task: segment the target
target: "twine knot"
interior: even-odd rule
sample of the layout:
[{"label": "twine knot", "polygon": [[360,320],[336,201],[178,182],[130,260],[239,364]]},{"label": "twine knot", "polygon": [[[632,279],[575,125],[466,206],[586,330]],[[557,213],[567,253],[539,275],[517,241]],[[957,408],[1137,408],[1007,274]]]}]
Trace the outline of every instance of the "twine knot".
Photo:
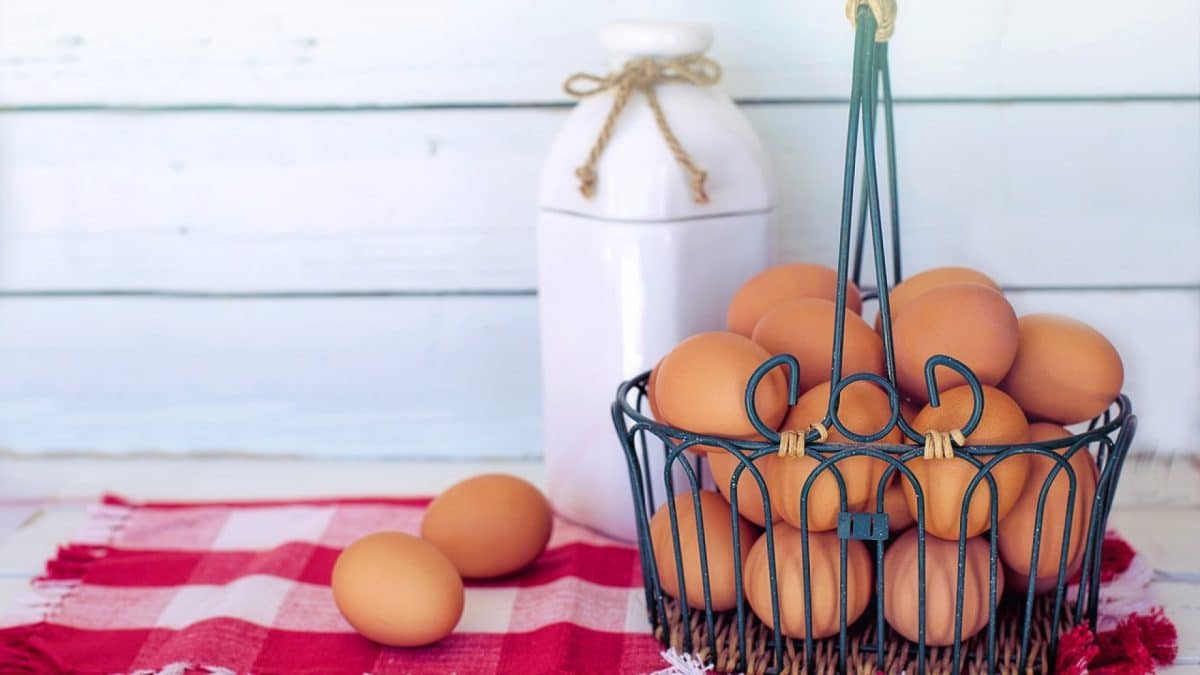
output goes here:
[{"label": "twine knot", "polygon": [[865,5],[870,9],[875,18],[877,25],[875,37],[875,42],[887,42],[894,32],[895,23],[897,12],[897,0],[847,0],[846,9],[846,15],[852,26],[856,26],[858,7]]},{"label": "twine knot", "polygon": [[576,169],[580,192],[589,200],[595,195],[597,180],[595,166],[610,140],[616,120],[634,92],[640,91],[646,98],[655,118],[656,124],[673,157],[689,176],[694,202],[703,204],[709,201],[706,189],[707,173],[698,167],[681,145],[668,124],[655,92],[655,85],[665,82],[682,82],[700,86],[712,86],[721,79],[721,69],[718,63],[700,54],[691,54],[668,59],[641,58],[629,60],[620,71],[603,76],[580,72],[568,77],[563,86],[565,93],[575,98],[590,97],[610,90],[614,91],[613,103],[584,164]]},{"label": "twine knot", "polygon": [[821,422],[808,424],[808,430],[803,432],[799,431],[780,431],[780,440],[779,457],[800,457],[805,456],[806,438],[808,431],[815,431],[817,434],[816,443],[823,443],[828,439],[829,431]]},{"label": "twine knot", "polygon": [[924,459],[951,459],[955,458],[954,445],[961,446],[965,444],[965,438],[959,428],[947,432],[939,431],[929,431],[925,433]]}]

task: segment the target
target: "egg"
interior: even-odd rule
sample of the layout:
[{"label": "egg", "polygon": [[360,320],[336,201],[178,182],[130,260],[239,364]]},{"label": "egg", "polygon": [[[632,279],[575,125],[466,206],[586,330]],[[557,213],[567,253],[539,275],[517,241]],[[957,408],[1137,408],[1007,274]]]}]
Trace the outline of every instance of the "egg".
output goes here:
[{"label": "egg", "polygon": [[[884,555],[885,618],[889,625],[905,638],[915,644],[919,637],[920,572],[918,562],[918,529],[910,529],[893,542]],[[955,609],[957,601],[958,542],[943,541],[935,537],[925,537],[925,639],[928,646],[948,646],[954,643]],[[990,564],[990,547],[987,539],[977,537],[966,540],[961,639],[965,641],[986,627],[992,601],[989,582]],[[1004,588],[1004,569],[997,563],[996,603],[998,604]]]},{"label": "egg", "polygon": [[[923,406],[919,406],[908,399],[902,399],[900,403],[900,413],[902,418],[911,426],[916,417],[919,413]],[[901,442],[907,442],[907,438],[905,440]]]},{"label": "egg", "polygon": [[[698,491],[698,496],[701,510],[711,603],[714,612],[735,608],[740,591],[735,583],[734,544],[731,508],[721,497],[711,491]],[[699,535],[693,501],[693,492],[676,495],[674,501],[678,526],[678,536],[688,605],[699,610],[705,607],[703,577],[699,544]],[[675,560],[675,550],[668,505],[664,503],[652,517],[649,526],[650,535],[660,586],[665,593],[676,599],[680,599],[680,588]],[[758,530],[744,519],[739,519],[738,546],[741,560],[745,561]]]},{"label": "egg", "polygon": [[[887,394],[872,382],[858,381],[848,385],[840,392],[839,419],[852,432],[869,435],[881,430],[890,420],[890,404]],[[773,504],[788,523],[796,527],[801,527],[800,503],[805,483],[820,463],[816,458],[804,457],[779,457],[771,472],[771,493]],[[874,496],[881,475],[887,467],[885,462],[864,456],[843,458],[835,464],[845,484],[848,509],[861,510]],[[813,481],[808,498],[808,528],[813,531],[836,529],[841,502],[838,485],[832,470],[827,468]],[[828,381],[815,386],[798,399],[781,428],[787,430],[807,430],[810,423],[823,421],[828,407],[831,386]],[[828,443],[852,443],[830,424]],[[879,443],[900,443],[900,431],[893,428]]]},{"label": "egg", "polygon": [[[936,537],[957,540],[960,533],[960,517],[968,485],[980,471],[964,459],[927,459],[918,456],[905,463],[917,479],[924,496],[926,531]],[[1031,439],[1029,425],[1022,411],[1010,397],[994,387],[983,386],[983,414],[976,429],[966,438],[967,445],[1021,445]],[[928,405],[917,415],[913,425],[917,432],[963,430],[973,410],[973,395],[969,386],[963,385],[940,394],[940,407]],[[997,518],[1002,519],[1011,511],[1022,493],[1030,468],[1029,455],[1012,455],[999,462],[990,472],[996,483],[998,504]],[[975,489],[968,508],[967,537],[975,536],[989,529],[991,488],[984,478]],[[916,493],[908,480],[901,480],[912,517],[918,517]],[[983,464],[995,455],[980,455],[976,458]]]},{"label": "egg", "polygon": [[[897,383],[904,394],[921,403],[929,401],[925,375],[926,361],[932,356],[941,354],[955,358],[971,369],[981,384],[996,385],[1004,378],[1016,357],[1018,345],[1018,327],[1016,315],[1008,301],[997,290],[978,284],[960,283],[942,286],[926,292],[911,301],[894,323],[895,350]],[[966,383],[962,376],[947,368],[938,368],[936,373],[938,390],[942,391]]]},{"label": "egg", "polygon": [[[1041,527],[1039,554],[1035,585],[1036,592],[1046,592],[1056,587],[1063,542],[1064,528],[1068,507],[1073,515],[1068,540],[1065,579],[1069,581],[1081,565],[1098,479],[1098,468],[1092,455],[1086,447],[1076,451],[1069,461],[1075,475],[1076,489],[1073,502],[1069,502],[1070,480],[1065,467],[1058,472],[1051,485],[1045,501],[1042,518],[1037,519],[1037,503],[1050,473],[1058,464],[1055,460],[1041,455],[1031,455],[1029,473],[1024,489],[1013,508],[998,526],[998,549],[1001,557],[1010,570],[1008,581],[1011,589],[1022,594],[1028,590],[1028,580],[1032,566],[1032,551],[1035,527],[1040,523]],[[1072,434],[1060,426],[1044,423],[1031,424],[1031,440],[1035,442],[1066,438]],[[1057,450],[1062,455],[1067,448]]]},{"label": "egg", "polygon": [[[803,555],[803,533],[785,524],[776,524],[773,529],[777,587],[781,632],[788,637],[804,638],[807,632],[805,622],[807,613],[804,590],[806,571],[810,582],[812,637],[818,639],[837,634],[840,628],[841,610],[839,594],[841,581],[840,556],[840,539],[835,532],[809,532],[809,565],[805,567]],[[745,561],[743,572],[747,600],[752,610],[767,627],[774,629],[767,536],[765,532],[755,543]],[[847,597],[846,624],[851,624],[863,614],[870,601],[873,584],[873,568],[871,554],[861,540],[846,540],[846,585]]]},{"label": "egg", "polygon": [[[836,297],[837,281],[837,270],[818,265],[802,263],[793,263],[772,267],[750,279],[738,290],[729,306],[727,316],[727,330],[749,338],[760,317],[784,301],[802,298],[818,298],[834,302]],[[861,298],[859,290],[853,282],[847,280],[846,306],[848,310],[857,313],[861,311]]]},{"label": "egg", "polygon": [[[899,315],[914,299],[930,290],[954,283],[974,283],[989,287],[999,292],[1001,288],[994,280],[979,271],[964,267],[949,266],[929,269],[907,278],[893,288],[888,293],[889,307],[893,323]],[[881,330],[882,313],[875,318],[875,330]]]},{"label": "egg", "polygon": [[429,504],[421,524],[421,536],[436,546],[451,560],[460,574],[468,578],[490,578],[511,574],[531,564],[544,550],[550,537],[553,522],[551,509],[546,499],[536,487],[518,477],[502,474],[485,474],[459,482],[446,490]]},{"label": "egg", "polygon": [[1068,317],[1051,314],[1032,314],[1023,317],[1018,321],[1019,343],[1014,364],[1001,385],[1034,419],[1053,421],[1062,424],[1072,424],[1089,420],[1101,414],[1114,402],[1122,387],[1124,372],[1121,357],[1107,338],[1087,324]]},{"label": "egg", "polygon": [[[889,539],[893,539],[914,525],[916,521],[910,512],[902,489],[897,478],[894,474],[884,491],[884,512],[888,517]],[[858,510],[862,512],[872,513],[876,512],[877,504],[876,499],[873,497]],[[905,477],[898,480],[907,480]]]},{"label": "egg", "polygon": [[[748,468],[743,470],[738,479],[738,511],[741,516],[758,525],[765,525],[767,518],[764,508],[762,493],[755,479]],[[726,501],[731,502],[731,480],[734,472],[741,462],[736,456],[724,449],[718,448],[710,448],[706,455],[716,488]],[[779,516],[776,500],[769,487],[774,468],[779,458],[774,454],[769,454],[752,461],[768,488],[768,493],[771,497],[771,521],[777,520]]]},{"label": "egg", "polygon": [[350,544],[337,558],[332,571],[331,588],[337,608],[354,629],[367,638],[388,646],[413,647],[434,643],[449,634],[461,618],[464,605],[463,582],[451,561],[431,543],[410,535],[394,532],[381,532],[365,536]]},{"label": "egg", "polygon": [[662,419],[657,407],[656,400],[657,378],[659,367],[661,360],[651,371],[648,377],[645,391],[647,404],[652,417],[657,421],[661,421]]},{"label": "egg", "polygon": [[[656,407],[668,424],[697,433],[746,439],[757,437],[758,433],[750,421],[745,408],[745,392],[750,378],[756,369],[772,356],[763,348],[744,336],[723,332],[706,332],[687,338],[665,356],[659,366],[655,386]],[[782,367],[767,373],[760,383],[755,396],[756,409],[763,422],[772,429],[777,428],[788,409],[788,386]]]},{"label": "egg", "polygon": [[[772,354],[792,354],[800,365],[799,379],[800,389],[803,393],[820,383],[831,379],[831,370],[836,308],[832,302],[823,299],[805,298],[781,303],[765,314],[754,328],[752,339]],[[847,375],[862,372],[880,374],[884,372],[884,353],[881,339],[860,316],[846,311],[844,324],[842,374]]]}]

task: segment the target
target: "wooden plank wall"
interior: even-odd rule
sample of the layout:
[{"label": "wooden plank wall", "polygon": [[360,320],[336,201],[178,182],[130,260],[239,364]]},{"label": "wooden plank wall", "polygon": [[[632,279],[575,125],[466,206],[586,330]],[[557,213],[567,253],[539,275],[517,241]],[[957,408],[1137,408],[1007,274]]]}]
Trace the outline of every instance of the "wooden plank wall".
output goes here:
[{"label": "wooden plank wall", "polygon": [[[400,3],[255,0],[251,2],[10,0],[0,4],[0,447],[17,451],[229,450],[342,456],[529,457],[539,454],[534,197],[540,159],[568,111],[558,86],[566,73],[605,65],[594,31],[607,19],[648,15],[641,3],[500,2],[493,0]],[[1150,11],[1122,0],[970,3],[930,0],[903,6],[892,49],[907,270],[952,263],[979,266],[1011,289],[1018,309],[1072,312],[1106,331],[1126,356],[1129,392],[1142,416],[1141,449],[1200,451],[1200,41],[1200,5],[1193,0],[1163,0]],[[657,2],[650,15],[699,17],[713,24],[726,82],[768,147],[781,184],[782,259],[833,262],[851,38],[839,3]]]}]

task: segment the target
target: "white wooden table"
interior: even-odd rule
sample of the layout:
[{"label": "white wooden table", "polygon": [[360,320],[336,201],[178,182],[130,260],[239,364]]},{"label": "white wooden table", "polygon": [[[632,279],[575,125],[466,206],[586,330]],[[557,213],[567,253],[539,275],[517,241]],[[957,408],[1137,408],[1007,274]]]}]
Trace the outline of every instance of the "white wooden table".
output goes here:
[{"label": "white wooden table", "polygon": [[[542,485],[545,479],[539,461],[472,462],[356,461],[272,459],[232,456],[184,459],[150,456],[134,458],[104,458],[83,455],[71,458],[35,459],[0,456],[0,607],[7,607],[27,586],[59,544],[70,539],[86,518],[86,507],[105,491],[140,499],[209,499],[276,498],[362,494],[432,494],[464,477],[488,471],[510,472]],[[1148,555],[1158,572],[1153,591],[1180,631],[1180,659],[1167,673],[1200,673],[1200,491],[1195,487],[1200,479],[1200,458],[1131,458],[1121,485],[1114,524],[1133,545]]]}]

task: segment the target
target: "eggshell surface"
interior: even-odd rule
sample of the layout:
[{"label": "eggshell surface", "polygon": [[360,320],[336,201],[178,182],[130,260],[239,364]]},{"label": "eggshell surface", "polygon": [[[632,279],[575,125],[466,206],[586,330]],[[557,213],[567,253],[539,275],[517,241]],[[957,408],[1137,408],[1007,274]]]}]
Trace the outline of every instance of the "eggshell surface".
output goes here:
[{"label": "eggshell surface", "polygon": [[[837,282],[837,271],[828,267],[804,263],[795,263],[775,266],[766,270],[747,281],[735,295],[729,306],[727,316],[727,330],[750,338],[755,326],[762,316],[777,305],[789,300],[804,298],[819,298],[833,302],[836,296]],[[857,313],[861,311],[861,298],[859,290],[852,281],[847,281],[846,306],[848,310]]]},{"label": "eggshell surface", "polygon": [[[977,284],[959,283],[938,287],[915,298],[895,321],[894,328],[897,383],[904,394],[922,404],[929,401],[925,372],[926,361],[932,356],[942,354],[963,362],[975,375],[981,384],[996,385],[1005,377],[1013,363],[1018,350],[1018,325],[1016,315],[1008,301],[994,289]],[[965,378],[948,368],[937,368],[936,373],[938,390],[943,391],[964,384]]]},{"label": "eggshell surface", "polygon": [[[981,471],[961,456],[950,459],[927,459],[918,456],[905,463],[917,479],[924,496],[926,531],[936,537],[957,540],[960,532],[960,518],[969,483]],[[966,437],[966,445],[1015,445],[1030,441],[1029,425],[1022,411],[1010,397],[994,387],[983,386],[983,414],[976,429]],[[973,410],[973,395],[969,386],[964,385],[942,393],[939,407],[926,406],[916,418],[913,426],[918,432],[964,430]],[[990,470],[996,484],[998,504],[997,518],[1002,519],[1011,511],[1024,488],[1030,465],[1029,454],[1008,456]],[[976,536],[990,528],[990,509],[991,489],[985,477],[976,487],[969,504],[966,537]],[[914,488],[906,480],[901,482],[911,514],[916,518],[919,512]],[[977,459],[985,465],[995,455],[978,455]]]},{"label": "eggshell surface", "polygon": [[[771,354],[792,354],[800,364],[799,383],[801,392],[805,392],[820,383],[831,379],[831,372],[836,310],[834,303],[821,299],[808,298],[788,301],[778,305],[764,315],[755,327],[751,338]],[[861,372],[883,374],[884,354],[882,340],[860,316],[846,311],[844,326],[842,372],[843,376]]]},{"label": "eggshell surface", "polygon": [[1030,314],[1019,319],[1019,344],[1014,364],[1001,385],[1034,419],[1053,421],[1062,424],[1072,424],[1089,420],[1103,413],[1117,397],[1123,384],[1124,369],[1120,355],[1108,339],[1089,325],[1065,316],[1049,314]]},{"label": "eggshell surface", "polygon": [[[915,524],[915,520],[909,510],[903,491],[898,480],[908,480],[904,478],[898,479],[895,475],[884,490],[884,513],[888,514],[889,539],[894,539]],[[877,502],[873,497],[861,508],[861,512],[876,512]]]},{"label": "eggshell surface", "polygon": [[657,363],[648,376],[645,390],[646,394],[646,402],[652,417],[657,421],[662,421],[661,415],[657,408],[656,397],[658,367]]},{"label": "eggshell surface", "polygon": [[[890,420],[890,404],[886,392],[870,382],[858,381],[847,385],[840,393],[839,419],[848,430],[863,435],[870,435],[883,429]],[[779,457],[771,470],[771,495],[781,516],[794,527],[801,527],[800,503],[805,484],[820,463],[815,457]],[[834,465],[842,477],[846,490],[847,508],[861,511],[874,494],[887,463],[867,456],[855,456],[841,459]],[[826,468],[813,482],[808,495],[808,526],[810,530],[822,531],[836,528],[841,502],[837,480],[830,468]],[[813,387],[799,399],[782,425],[783,430],[807,431],[809,424],[823,421],[828,409],[831,383],[825,382]],[[828,443],[847,444],[853,442],[830,424]],[[900,443],[900,430],[893,429],[877,443]]]},{"label": "eggshell surface", "polygon": [[[1000,287],[992,278],[972,268],[947,266],[929,269],[907,278],[890,290],[888,296],[890,312],[893,322],[907,307],[916,298],[929,291],[946,285],[958,283],[976,283],[1000,291]],[[875,329],[880,331],[882,314],[875,319]]]},{"label": "eggshell surface", "polygon": [[546,499],[536,487],[518,477],[502,474],[487,474],[467,479],[450,487],[430,503],[421,524],[421,536],[436,546],[451,560],[461,575],[468,578],[490,578],[511,574],[531,564],[545,548],[550,536],[553,522],[551,509]]},{"label": "eggshell surface", "polygon": [[[741,516],[758,525],[765,525],[767,518],[764,508],[762,492],[757,481],[748,467],[739,474],[737,489],[738,511]],[[735,455],[721,448],[711,448],[706,455],[716,488],[726,501],[732,503],[731,492],[731,482],[734,472],[742,463]],[[752,462],[768,487],[768,493],[771,497],[771,520],[777,520],[779,516],[775,498],[770,492],[770,483],[778,458],[774,453],[760,457]]]},{"label": "eggshell surface", "polygon": [[[810,587],[812,635],[815,640],[839,633],[841,613],[839,593],[841,581],[839,536],[832,532],[809,532],[809,566],[805,568],[803,554],[803,533],[781,522],[773,528],[781,632],[789,637],[802,638],[806,635],[805,577],[807,572]],[[745,561],[743,573],[748,604],[760,620],[770,628],[774,627],[769,569],[770,560],[767,547],[767,536],[765,532],[754,545]],[[862,615],[870,601],[873,583],[873,567],[870,553],[861,540],[847,540],[847,573],[846,577],[847,603],[847,624],[852,623]]]},{"label": "eggshell surface", "polygon": [[454,629],[462,614],[464,603],[463,583],[453,564],[431,543],[410,535],[394,532],[383,532],[365,536],[349,545],[337,558],[332,571],[331,588],[338,609],[355,630],[367,638],[388,646],[407,647],[427,645],[442,639]]},{"label": "eggshell surface", "polygon": [[[919,637],[919,602],[918,529],[909,529],[890,546],[884,556],[885,618],[892,627],[909,641],[917,642]],[[954,644],[955,609],[957,600],[958,549],[957,542],[944,541],[934,537],[925,537],[926,575],[925,597],[926,607],[926,645],[943,646]],[[989,581],[990,561],[990,547],[985,538],[971,538],[966,541],[961,639],[965,640],[981,631],[988,623],[989,608],[992,604]],[[1004,572],[1002,565],[997,564],[996,604],[1004,592]]]},{"label": "eggshell surface", "polygon": [[[668,424],[697,433],[747,439],[758,435],[747,414],[745,407],[745,393],[750,378],[756,369],[772,355],[763,348],[744,336],[723,332],[706,332],[689,337],[674,348],[660,363],[655,384],[656,408]],[[755,408],[765,424],[774,430],[787,412],[787,382],[781,368],[775,368],[763,378],[755,394]]]},{"label": "eggshell surface", "polygon": [[[719,495],[710,491],[698,491],[701,512],[709,585],[713,611],[722,611],[735,608],[740,591],[735,584],[734,544],[731,508]],[[682,562],[687,604],[692,608],[704,609],[705,603],[699,537],[692,492],[677,494],[674,500],[678,529],[678,541]],[[672,597],[680,599],[680,587],[675,559],[675,549],[668,504],[663,504],[652,517],[649,528],[659,581],[663,591]],[[738,545],[741,560],[745,561],[758,529],[743,519],[739,519]]]},{"label": "eggshell surface", "polygon": [[[1011,572],[1008,576],[1010,589],[1025,594],[1031,569],[1035,526],[1041,522],[1041,536],[1035,586],[1035,592],[1044,592],[1056,588],[1067,514],[1070,509],[1072,519],[1066,561],[1065,580],[1069,581],[1080,567],[1098,480],[1098,467],[1087,447],[1076,450],[1069,460],[1076,481],[1074,501],[1070,500],[1070,479],[1065,467],[1060,469],[1051,484],[1045,501],[1041,518],[1037,518],[1037,504],[1050,472],[1059,465],[1056,460],[1040,455],[1030,455],[1030,471],[1023,490],[1016,504],[998,526],[998,551]],[[1060,426],[1046,423],[1031,424],[1031,440],[1035,442],[1066,438],[1072,434]],[[1069,448],[1056,450],[1061,456]]]}]

